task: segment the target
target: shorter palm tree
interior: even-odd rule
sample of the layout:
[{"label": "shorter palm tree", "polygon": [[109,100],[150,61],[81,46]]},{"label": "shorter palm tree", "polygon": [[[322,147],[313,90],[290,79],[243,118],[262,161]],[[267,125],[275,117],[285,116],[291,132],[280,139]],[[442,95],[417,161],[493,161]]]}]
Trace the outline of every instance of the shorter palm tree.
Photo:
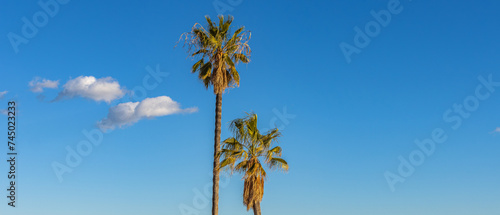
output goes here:
[{"label": "shorter palm tree", "polygon": [[261,162],[265,163],[270,169],[280,169],[286,171],[288,170],[288,165],[286,161],[281,158],[282,150],[280,146],[273,147],[273,143],[277,143],[277,139],[281,134],[277,128],[273,129],[262,135],[257,128],[257,114],[251,113],[245,117],[233,120],[230,125],[230,129],[234,136],[223,141],[221,153],[221,160],[220,167],[230,171],[230,173],[236,172],[243,173],[244,186],[243,203],[247,208],[247,212],[251,207],[256,215],[261,215],[260,205],[264,192],[264,181],[266,178],[266,172]]}]

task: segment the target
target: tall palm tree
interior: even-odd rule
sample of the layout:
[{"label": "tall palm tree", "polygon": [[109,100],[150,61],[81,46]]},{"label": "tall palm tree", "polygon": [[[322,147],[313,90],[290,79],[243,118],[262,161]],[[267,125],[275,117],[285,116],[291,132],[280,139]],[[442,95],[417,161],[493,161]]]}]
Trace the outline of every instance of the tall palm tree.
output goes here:
[{"label": "tall palm tree", "polygon": [[222,95],[227,88],[239,86],[240,77],[235,65],[240,62],[244,63],[248,63],[251,50],[248,44],[250,37],[250,32],[244,30],[244,26],[239,28],[231,34],[231,26],[233,19],[232,15],[225,17],[220,15],[218,24],[212,21],[209,16],[205,16],[208,24],[206,27],[198,23],[193,26],[192,30],[181,35],[181,40],[184,40],[184,45],[188,47],[188,53],[193,57],[198,57],[199,59],[192,67],[192,73],[198,73],[199,80],[200,78],[207,89],[212,86],[216,96],[215,121],[214,153],[213,174],[212,215],[218,215],[219,183],[219,160],[221,124]]},{"label": "tall palm tree", "polygon": [[286,161],[281,158],[282,150],[280,146],[273,146],[273,143],[277,142],[277,138],[281,135],[277,128],[270,130],[265,134],[261,134],[257,128],[257,115],[252,113],[243,118],[236,119],[230,123],[230,128],[235,136],[224,140],[221,152],[221,157],[222,161],[219,168],[225,168],[234,172],[243,173],[244,184],[243,203],[247,208],[247,212],[251,207],[256,215],[261,215],[260,205],[264,192],[264,181],[266,177],[266,172],[261,162],[267,165],[271,169],[280,169],[286,171],[288,170],[288,165]]}]

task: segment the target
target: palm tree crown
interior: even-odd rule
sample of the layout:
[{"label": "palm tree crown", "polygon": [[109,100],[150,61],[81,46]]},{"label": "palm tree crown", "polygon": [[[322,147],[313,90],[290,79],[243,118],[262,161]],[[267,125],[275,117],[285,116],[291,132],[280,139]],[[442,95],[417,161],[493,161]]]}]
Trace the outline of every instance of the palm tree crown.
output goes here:
[{"label": "palm tree crown", "polygon": [[190,32],[185,33],[181,36],[181,40],[184,40],[184,44],[188,46],[188,51],[192,57],[200,56],[201,57],[192,67],[192,73],[198,72],[199,77],[203,82],[206,88],[212,85],[214,89],[215,94],[223,93],[226,88],[234,86],[239,86],[239,75],[235,65],[241,62],[248,63],[251,51],[248,42],[250,38],[250,32],[244,31],[244,27],[239,27],[231,36],[231,24],[233,20],[232,16],[225,17],[221,15],[219,17],[219,25],[212,21],[209,16],[205,16],[208,24],[206,28],[197,22]]},{"label": "palm tree crown", "polygon": [[244,185],[244,189],[243,202],[247,209],[253,208],[255,214],[260,214],[260,203],[262,199],[264,191],[264,181],[266,177],[266,172],[261,162],[261,160],[271,169],[280,169],[286,171],[288,170],[288,165],[286,161],[281,158],[282,150],[280,146],[273,147],[273,143],[277,143],[277,139],[281,134],[276,127],[265,134],[261,134],[257,128],[257,115],[251,112],[247,117],[234,120],[231,122],[230,127],[234,136],[223,141],[221,153],[221,160],[220,168],[225,168],[239,173],[243,173]]}]

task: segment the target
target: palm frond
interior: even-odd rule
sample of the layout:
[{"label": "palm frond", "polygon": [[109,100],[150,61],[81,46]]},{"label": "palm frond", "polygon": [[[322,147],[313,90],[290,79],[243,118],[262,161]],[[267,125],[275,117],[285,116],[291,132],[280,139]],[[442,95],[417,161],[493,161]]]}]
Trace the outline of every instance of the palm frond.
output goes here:
[{"label": "palm frond", "polygon": [[286,171],[288,171],[289,167],[287,162],[284,159],[280,158],[271,158],[269,165],[271,169],[280,169]]},{"label": "palm frond", "polygon": [[203,58],[201,59],[197,62],[194,64],[193,63],[192,69],[192,73],[194,73],[200,69],[204,64],[204,60]]}]

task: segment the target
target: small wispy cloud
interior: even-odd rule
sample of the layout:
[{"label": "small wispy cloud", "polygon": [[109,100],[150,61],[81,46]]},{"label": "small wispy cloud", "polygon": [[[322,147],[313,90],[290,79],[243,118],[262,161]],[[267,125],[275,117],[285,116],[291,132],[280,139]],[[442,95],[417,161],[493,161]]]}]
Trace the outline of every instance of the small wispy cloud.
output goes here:
[{"label": "small wispy cloud", "polygon": [[4,92],[0,92],[0,99],[3,99],[4,97],[8,92],[9,91],[2,91]]},{"label": "small wispy cloud", "polygon": [[490,133],[496,134],[500,133],[500,127],[498,127],[493,131]]},{"label": "small wispy cloud", "polygon": [[55,81],[50,80],[46,79],[43,79],[39,77],[35,77],[32,81],[29,82],[30,91],[37,93],[43,92],[44,87],[45,88],[49,88],[54,89],[58,88],[59,82],[59,80]]},{"label": "small wispy cloud", "polygon": [[8,115],[8,111],[4,109],[1,109],[0,112],[0,114],[4,115]]},{"label": "small wispy cloud", "polygon": [[107,117],[98,122],[98,127],[102,130],[106,131],[115,129],[117,127],[121,128],[127,126],[129,126],[137,122],[142,119],[151,119],[157,117],[169,115],[173,114],[186,113],[192,113],[198,110],[196,107],[183,109],[181,108],[179,103],[174,101],[168,96],[160,96],[153,98],[147,98],[140,102],[133,102],[121,103],[117,105],[110,108],[109,112]]},{"label": "small wispy cloud", "polygon": [[81,97],[91,99],[95,101],[104,101],[108,103],[116,99],[122,98],[126,94],[126,90],[120,86],[120,84],[114,79],[110,77],[101,78],[97,79],[92,76],[80,76],[74,79],[70,79],[67,83],[63,85],[63,89],[53,101],[58,101],[65,98],[73,98],[78,96]]}]

